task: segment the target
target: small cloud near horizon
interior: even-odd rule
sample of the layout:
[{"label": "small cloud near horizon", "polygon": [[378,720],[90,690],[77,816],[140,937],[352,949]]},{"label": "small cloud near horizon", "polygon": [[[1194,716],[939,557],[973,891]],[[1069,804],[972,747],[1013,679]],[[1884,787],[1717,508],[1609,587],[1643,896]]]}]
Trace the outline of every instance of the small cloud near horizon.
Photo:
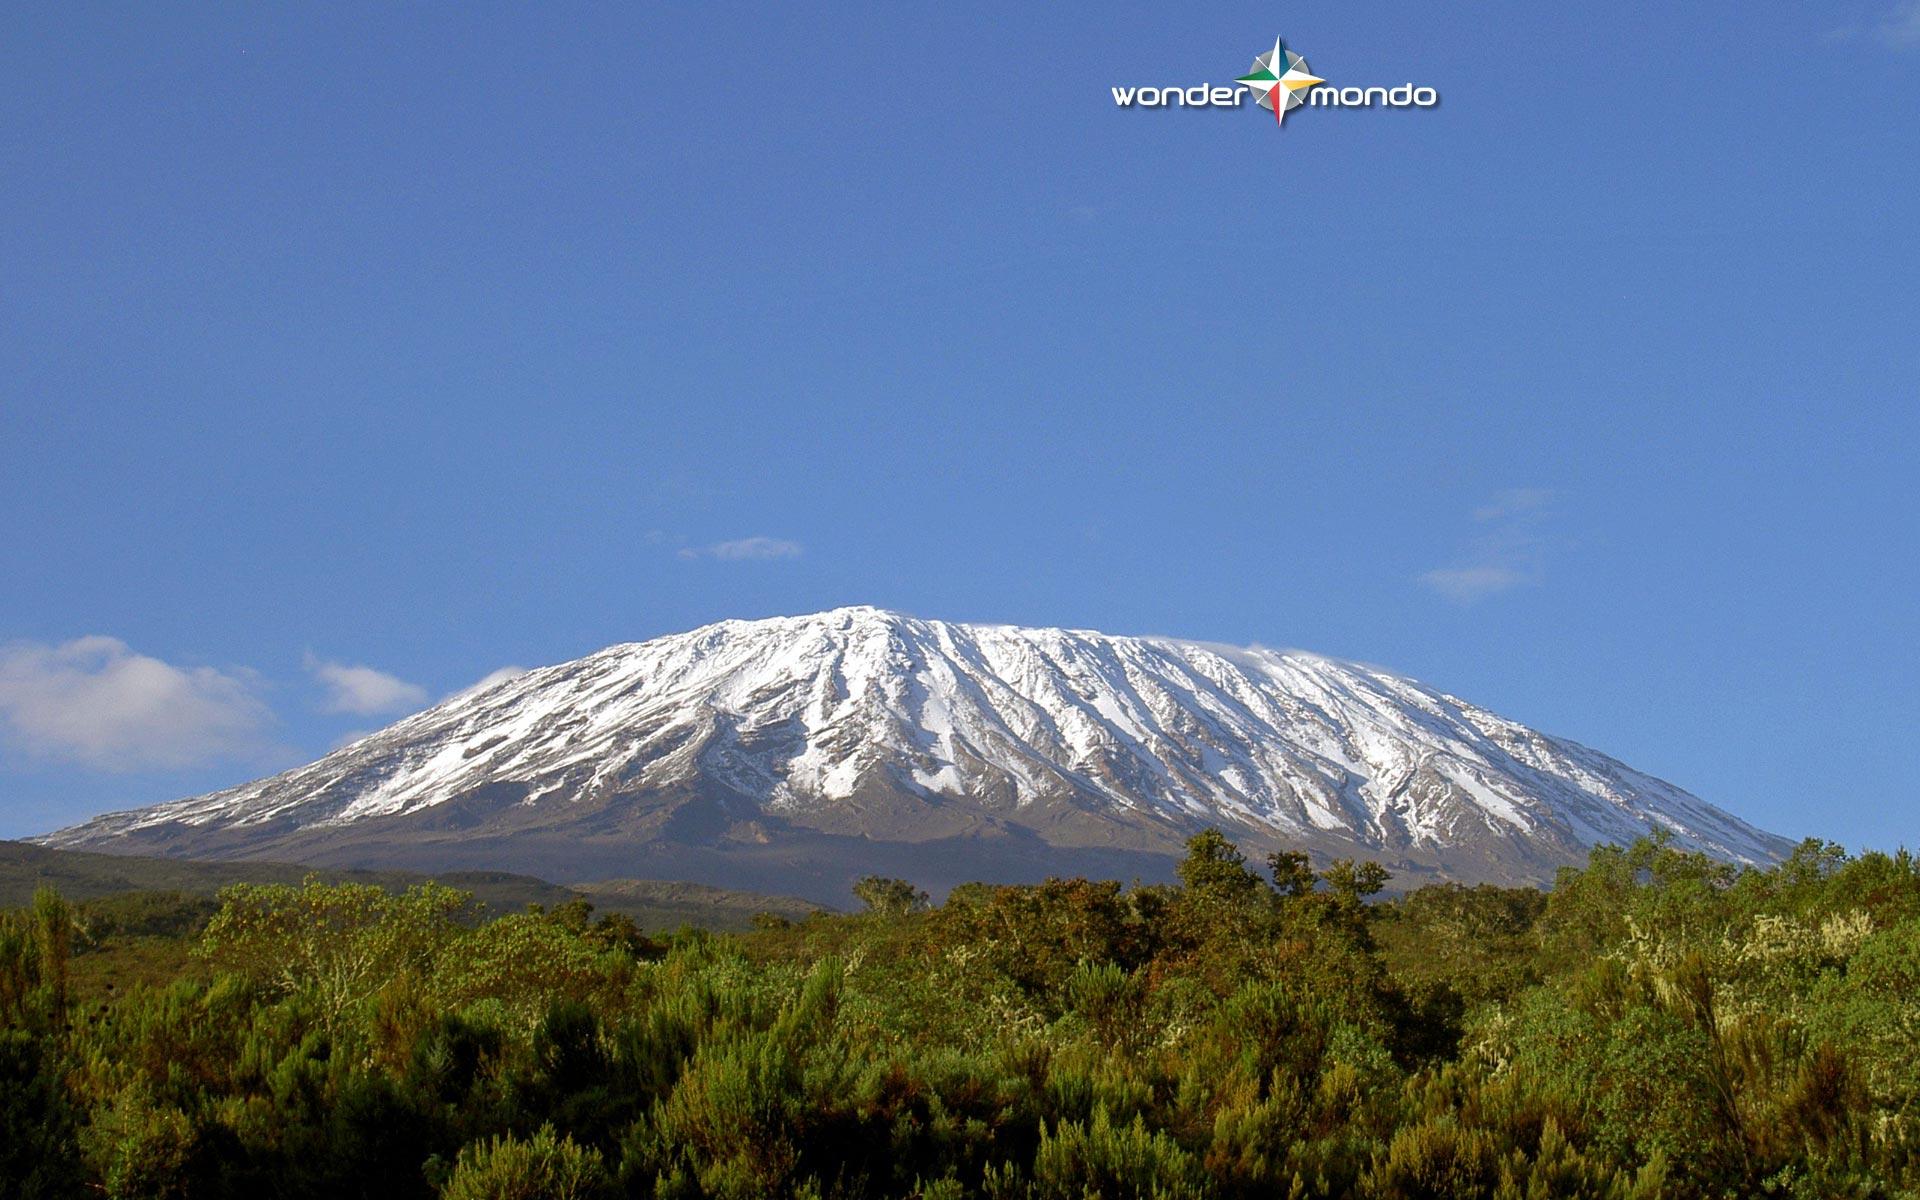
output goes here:
[{"label": "small cloud near horizon", "polygon": [[322,712],[365,716],[394,713],[416,709],[426,703],[428,696],[426,689],[385,672],[363,665],[350,665],[319,659],[309,651],[305,658],[306,670],[326,689]]},{"label": "small cloud near horizon", "polygon": [[1471,511],[1472,520],[1481,528],[1455,561],[1422,573],[1418,581],[1456,604],[1467,605],[1521,586],[1536,586],[1543,581],[1546,552],[1554,542],[1544,531],[1554,497],[1552,490],[1531,487],[1507,489]]},{"label": "small cloud near horizon", "polygon": [[1550,489],[1534,488],[1514,488],[1501,491],[1487,504],[1476,507],[1471,514],[1476,522],[1486,522],[1544,510],[1551,504],[1554,494]]},{"label": "small cloud near horizon", "polygon": [[679,557],[685,559],[710,558],[725,561],[739,561],[793,559],[803,556],[804,548],[798,541],[762,536],[752,536],[743,538],[718,542],[702,547],[686,547],[677,552]]},{"label": "small cloud near horizon", "polygon": [[1467,604],[1521,585],[1536,582],[1535,578],[1513,567],[1490,565],[1440,568],[1423,573],[1419,579],[1429,587],[1457,603]]},{"label": "small cloud near horizon", "polygon": [[136,652],[118,638],[93,634],[56,645],[21,641],[0,647],[0,729],[10,744],[33,756],[114,772],[193,767],[216,761],[257,758],[269,750],[264,734],[275,723],[272,712],[259,696],[260,681],[252,671],[179,666]]},{"label": "small cloud near horizon", "polygon": [[1869,23],[1852,23],[1827,31],[1823,39],[1830,42],[1848,42],[1867,38],[1891,50],[1902,51],[1920,48],[1920,0],[1899,0],[1878,19]]}]

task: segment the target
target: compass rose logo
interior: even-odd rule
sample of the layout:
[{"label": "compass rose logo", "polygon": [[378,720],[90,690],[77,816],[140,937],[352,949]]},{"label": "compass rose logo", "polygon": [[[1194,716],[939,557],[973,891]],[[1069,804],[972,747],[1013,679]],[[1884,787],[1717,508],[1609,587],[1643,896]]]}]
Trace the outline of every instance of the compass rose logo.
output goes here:
[{"label": "compass rose logo", "polygon": [[1305,59],[1276,37],[1271,50],[1259,54],[1248,73],[1236,78],[1232,87],[1207,81],[1184,86],[1173,84],[1110,87],[1116,107],[1164,110],[1171,108],[1243,108],[1250,93],[1258,107],[1272,113],[1277,127],[1282,126],[1287,112],[1304,104],[1316,108],[1345,109],[1355,108],[1412,109],[1433,108],[1441,102],[1437,88],[1409,81],[1397,84],[1383,83],[1366,86],[1323,86],[1327,81],[1312,73]]},{"label": "compass rose logo", "polygon": [[1282,124],[1287,111],[1303,104],[1303,91],[1325,82],[1322,78],[1312,75],[1304,58],[1288,49],[1281,38],[1276,38],[1273,48],[1257,57],[1249,73],[1237,78],[1236,82],[1247,85],[1255,94],[1258,106],[1273,111],[1277,127]]}]

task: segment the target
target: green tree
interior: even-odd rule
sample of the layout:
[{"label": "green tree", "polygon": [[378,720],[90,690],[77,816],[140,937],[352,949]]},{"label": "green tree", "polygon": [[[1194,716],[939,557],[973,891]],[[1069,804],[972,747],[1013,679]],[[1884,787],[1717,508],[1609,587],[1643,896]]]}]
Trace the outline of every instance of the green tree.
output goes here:
[{"label": "green tree", "polygon": [[1300,851],[1280,851],[1269,854],[1267,861],[1273,880],[1274,887],[1281,895],[1291,898],[1305,896],[1313,891],[1316,878],[1309,855]]},{"label": "green tree", "polygon": [[882,916],[895,917],[923,911],[929,906],[929,895],[906,880],[870,875],[860,879],[852,887],[853,895],[866,905],[870,912]]},{"label": "green tree", "polygon": [[468,909],[472,896],[433,882],[415,886],[398,895],[371,884],[328,884],[313,875],[299,886],[236,884],[220,892],[221,907],[204,932],[198,952],[213,962],[283,991],[311,996],[328,1026],[336,1024],[352,1008],[368,1000],[402,971],[424,972],[437,950],[460,932],[456,918]]},{"label": "green tree", "polygon": [[1381,864],[1371,861],[1356,862],[1350,859],[1339,859],[1320,874],[1331,894],[1342,903],[1358,905],[1364,898],[1379,894],[1391,879],[1391,874]]},{"label": "green tree", "polygon": [[64,1028],[69,1000],[69,973],[77,922],[73,908],[53,889],[45,886],[35,889],[30,909],[0,914],[0,1019],[42,1024],[57,1030]]},{"label": "green tree", "polygon": [[1178,866],[1177,873],[1183,887],[1193,893],[1220,899],[1239,899],[1255,894],[1260,884],[1259,877],[1246,867],[1244,854],[1217,828],[1209,828],[1189,838],[1186,844],[1186,856]]}]

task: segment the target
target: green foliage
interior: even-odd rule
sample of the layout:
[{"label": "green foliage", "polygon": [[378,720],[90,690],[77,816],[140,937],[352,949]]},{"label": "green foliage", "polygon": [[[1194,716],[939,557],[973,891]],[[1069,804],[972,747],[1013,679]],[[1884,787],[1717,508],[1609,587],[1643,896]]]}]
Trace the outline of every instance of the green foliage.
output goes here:
[{"label": "green foliage", "polygon": [[480,1001],[492,1002],[519,1024],[530,1029],[554,999],[584,1000],[602,979],[602,966],[627,960],[605,950],[581,928],[569,928],[564,917],[529,913],[504,916],[461,938],[459,954],[438,954],[426,976],[426,989],[439,1009],[461,1010]]},{"label": "green foliage", "polygon": [[349,1009],[368,1000],[398,974],[421,969],[459,929],[456,919],[469,904],[471,897],[436,883],[426,883],[397,896],[373,884],[327,884],[311,876],[299,889],[281,884],[235,884],[220,893],[221,906],[204,933],[200,953],[217,964],[290,993],[311,997],[325,1023],[335,1024]]},{"label": "green foliage", "polygon": [[79,923],[84,927],[89,943],[96,944],[115,937],[179,938],[198,934],[219,908],[219,903],[208,897],[169,891],[140,891],[102,897],[87,901],[79,907]]},{"label": "green foliage", "polygon": [[1379,863],[1369,861],[1359,862],[1343,859],[1334,862],[1321,876],[1331,893],[1338,899],[1350,905],[1381,892],[1392,877]]},{"label": "green foliage", "polygon": [[1097,1107],[1089,1122],[1063,1122],[1051,1130],[1044,1130],[1033,1164],[1033,1183],[1025,1194],[1035,1200],[1081,1200],[1086,1196],[1151,1197],[1155,1200],[1185,1200],[1207,1194],[1206,1177],[1194,1157],[1164,1132],[1150,1131],[1141,1117],[1116,1129],[1104,1107]]},{"label": "green foliage", "polygon": [[115,1200],[183,1200],[195,1193],[198,1141],[193,1123],[183,1111],[155,1098],[137,1084],[120,1091],[107,1103],[97,1108],[81,1136],[89,1168],[105,1194]]},{"label": "green foliage", "polygon": [[597,1200],[611,1195],[611,1183],[599,1151],[577,1145],[571,1138],[556,1135],[551,1125],[541,1127],[530,1139],[522,1140],[511,1135],[499,1136],[464,1147],[452,1175],[440,1191],[441,1200]]},{"label": "green foliage", "polygon": [[69,999],[70,969],[77,926],[73,910],[54,890],[44,887],[37,890],[28,909],[0,914],[0,1020],[8,1019],[23,1024],[56,1027],[64,1023]]},{"label": "green foliage", "polygon": [[1269,855],[1267,861],[1276,891],[1283,896],[1295,898],[1307,895],[1314,890],[1316,875],[1311,866],[1311,859],[1306,853],[1298,851],[1280,851]]},{"label": "green foliage", "polygon": [[1260,887],[1259,877],[1245,867],[1245,855],[1217,829],[1210,828],[1190,838],[1186,844],[1187,854],[1176,870],[1182,885],[1189,893],[1215,898],[1227,899],[1248,896]]},{"label": "green foliage", "polygon": [[1147,997],[1147,989],[1143,978],[1109,962],[1100,964],[1084,963],[1067,979],[1064,991],[1069,1009],[1085,1018],[1097,1042],[1123,1053],[1136,1051],[1150,1028],[1143,1018]]},{"label": "green foliage", "polygon": [[852,889],[853,895],[864,904],[869,912],[883,916],[898,917],[925,910],[929,903],[929,896],[906,880],[876,876],[866,876],[856,882]]},{"label": "green foliage", "polygon": [[[476,923],[464,895],[430,887],[399,894],[354,884],[236,886],[211,911],[189,898],[155,896],[74,910],[50,893],[0,917],[0,1196],[40,1197],[702,1197],[1163,1197],[1814,1198],[1920,1195],[1920,872],[1908,855],[1850,855],[1812,841],[1774,870],[1735,869],[1678,850],[1668,838],[1600,850],[1549,893],[1443,884],[1382,901],[1386,872],[1371,864],[1270,855],[1270,884],[1222,834],[1195,837],[1175,888],[1057,879],[1032,887],[966,885],[936,909],[903,880],[862,880],[868,914],[772,922],[739,937],[683,933],[661,941],[578,900]],[[133,946],[175,948],[171,975],[89,993],[73,981]]]},{"label": "green foliage", "polygon": [[1412,985],[1423,984],[1449,991],[1474,1004],[1506,1000],[1539,979],[1536,929],[1548,898],[1536,889],[1438,884],[1418,889],[1384,910],[1373,928],[1384,958],[1396,976]]},{"label": "green foliage", "polygon": [[1402,1127],[1395,1132],[1385,1152],[1363,1178],[1362,1194],[1380,1200],[1470,1200],[1491,1195],[1497,1176],[1497,1155],[1494,1137],[1484,1130],[1462,1127],[1455,1116],[1448,1114]]},{"label": "green foliage", "polygon": [[80,1194],[82,1171],[77,1142],[72,1103],[60,1081],[62,1063],[57,1046],[23,1029],[0,1029],[0,1186],[0,1193],[18,1200],[43,1200]]},{"label": "green foliage", "polygon": [[1150,931],[1164,908],[1156,892],[1123,893],[1119,883],[1053,879],[1034,887],[967,885],[954,889],[943,908],[931,915],[929,939],[979,961],[992,977],[1013,982],[1028,1001],[1036,1001],[1050,1013],[1058,1010],[1046,1001],[1061,994],[1069,976],[1085,962],[1108,962],[1130,971],[1147,962]]}]

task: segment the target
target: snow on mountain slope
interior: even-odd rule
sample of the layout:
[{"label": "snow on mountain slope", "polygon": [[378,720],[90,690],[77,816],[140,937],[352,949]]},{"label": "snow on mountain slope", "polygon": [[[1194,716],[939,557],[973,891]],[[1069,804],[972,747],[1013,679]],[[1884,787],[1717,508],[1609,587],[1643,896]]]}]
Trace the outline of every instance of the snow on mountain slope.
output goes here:
[{"label": "snow on mountain slope", "polygon": [[[1453,697],[1376,668],[1300,653],[1078,631],[941,623],[864,607],[799,617],[727,622],[528,672],[457,696],[294,771],[209,795],[101,818],[44,839],[63,847],[129,844],[164,833],[192,852],[221,852],[224,837],[254,856],[362,827],[404,831],[460,798],[460,827],[563,831],[576,819],[602,834],[651,796],[712,796],[716,824],[764,841],[789,828],[889,842],[918,842],[989,825],[1035,832],[1045,843],[1171,851],[1186,832],[1214,823],[1263,843],[1355,852],[1404,851],[1446,869],[1449,855],[1472,850],[1480,867],[1509,853],[1539,863],[1576,860],[1584,848],[1666,827],[1680,845],[1736,861],[1769,862],[1789,846],[1683,791],[1575,743],[1538,733]],[[661,826],[633,825],[629,838],[667,837]]]}]

